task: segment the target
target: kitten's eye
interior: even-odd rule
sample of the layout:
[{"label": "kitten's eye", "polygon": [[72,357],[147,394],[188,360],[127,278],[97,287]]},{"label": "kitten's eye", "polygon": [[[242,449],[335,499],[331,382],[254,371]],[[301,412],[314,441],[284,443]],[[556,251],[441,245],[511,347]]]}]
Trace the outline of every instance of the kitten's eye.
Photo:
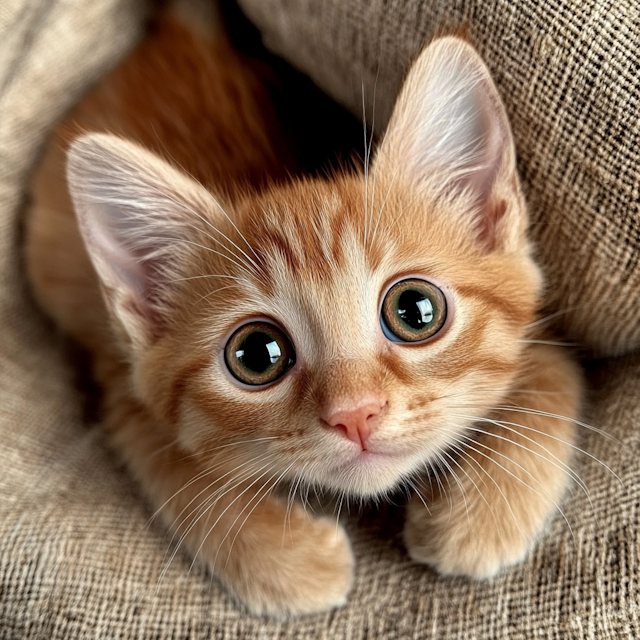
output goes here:
[{"label": "kitten's eye", "polygon": [[236,379],[245,384],[254,386],[267,384],[275,381],[284,375],[295,363],[295,352],[290,342],[283,332],[276,326],[265,322],[254,322],[241,327],[230,337],[225,348],[225,362],[229,371]]},{"label": "kitten's eye", "polygon": [[414,278],[401,281],[396,284],[388,291],[382,304],[381,317],[381,325],[386,338],[396,342],[416,342],[424,340],[436,334],[445,325],[447,314],[447,306],[446,299],[442,291],[434,285],[426,281]]}]

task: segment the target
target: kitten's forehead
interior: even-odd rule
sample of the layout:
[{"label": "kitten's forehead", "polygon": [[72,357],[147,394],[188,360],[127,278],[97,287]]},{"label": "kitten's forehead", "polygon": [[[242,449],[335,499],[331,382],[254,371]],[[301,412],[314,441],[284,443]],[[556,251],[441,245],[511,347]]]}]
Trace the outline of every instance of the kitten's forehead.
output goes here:
[{"label": "kitten's forehead", "polygon": [[[360,280],[366,275],[417,263],[425,259],[424,233],[418,229],[429,215],[413,217],[389,197],[389,191],[379,185],[377,195],[373,184],[368,190],[364,178],[356,176],[342,176],[330,182],[320,180],[297,183],[278,190],[260,201],[245,221],[248,242],[258,254],[265,273],[271,282],[278,282],[280,277],[319,287]],[[407,242],[407,229],[413,242]]]},{"label": "kitten's forehead", "polygon": [[[316,344],[322,335],[335,351],[343,344],[347,350],[356,350],[359,343],[371,343],[369,334],[376,330],[376,325],[362,319],[374,317],[381,284],[386,276],[385,265],[368,251],[364,233],[363,201],[359,199],[356,190],[327,189],[322,187],[307,190],[306,197],[291,198],[269,206],[255,226],[253,238],[268,285],[263,301],[269,312],[279,318],[300,337]],[[387,241],[386,253],[389,257],[393,252],[393,244]]]},{"label": "kitten's forehead", "polygon": [[266,201],[259,215],[253,221],[253,244],[263,259],[264,270],[272,281],[277,281],[280,273],[286,272],[286,279],[292,278],[301,283],[321,283],[333,278],[346,267],[349,262],[361,262],[366,256],[363,243],[363,202],[356,197],[352,190],[330,188],[324,184],[308,183],[305,189],[288,189],[279,199]]}]

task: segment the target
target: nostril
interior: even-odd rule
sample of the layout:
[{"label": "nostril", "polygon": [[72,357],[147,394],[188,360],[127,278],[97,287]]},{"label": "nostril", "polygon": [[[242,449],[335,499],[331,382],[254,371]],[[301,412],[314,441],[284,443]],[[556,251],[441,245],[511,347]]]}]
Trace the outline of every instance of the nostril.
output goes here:
[{"label": "nostril", "polygon": [[334,426],[339,430],[342,431],[344,435],[350,439],[351,439],[349,435],[349,430],[347,426],[343,424],[338,424]]},{"label": "nostril", "polygon": [[383,406],[374,411],[370,411],[366,417],[366,421],[377,417],[385,408],[387,403],[386,402]]}]

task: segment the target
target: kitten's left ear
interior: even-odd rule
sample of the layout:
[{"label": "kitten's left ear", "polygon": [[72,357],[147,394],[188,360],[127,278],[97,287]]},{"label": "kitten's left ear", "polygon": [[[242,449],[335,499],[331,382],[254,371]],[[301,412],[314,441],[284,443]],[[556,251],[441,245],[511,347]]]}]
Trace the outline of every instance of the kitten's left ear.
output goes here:
[{"label": "kitten's left ear", "polygon": [[106,304],[112,316],[121,327],[134,348],[147,346],[162,333],[173,304],[173,294],[194,249],[205,216],[213,219],[219,208],[214,198],[199,184],[152,153],[135,144],[112,135],[88,134],[73,141],[68,154],[67,176],[80,230],[90,257],[101,282]]},{"label": "kitten's left ear", "polygon": [[525,209],[519,191],[513,140],[505,110],[488,70],[472,46],[454,36],[436,40],[428,46],[413,64],[398,98],[386,133],[372,169],[410,189],[431,198],[449,197],[456,210],[466,210],[467,221],[476,229],[479,240],[490,249],[515,250],[522,245],[527,222]]}]

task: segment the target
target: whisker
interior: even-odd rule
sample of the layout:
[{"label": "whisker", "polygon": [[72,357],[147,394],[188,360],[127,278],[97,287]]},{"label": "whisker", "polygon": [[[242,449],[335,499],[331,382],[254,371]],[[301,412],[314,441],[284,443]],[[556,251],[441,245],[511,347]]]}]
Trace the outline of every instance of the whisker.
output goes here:
[{"label": "whisker", "polygon": [[536,415],[553,418],[566,422],[570,422],[599,434],[619,445],[623,444],[619,440],[610,434],[594,426],[569,417],[558,414],[521,406],[515,404],[501,407],[492,407],[491,410],[504,411],[509,411],[523,413],[527,413],[531,415]]},{"label": "whisker", "polygon": [[[442,455],[446,455],[452,462],[454,464],[465,474],[487,506],[492,512],[492,508],[482,492],[466,470],[458,463],[456,459],[445,451],[442,451]],[[483,479],[479,477],[486,489],[486,484]],[[456,439],[456,443],[459,443],[459,439]],[[452,447],[456,448],[455,443]],[[467,516],[468,514],[468,507],[467,509]]]},{"label": "whisker", "polygon": [[579,347],[580,345],[579,343],[575,343],[559,341],[544,340],[534,339],[520,339],[518,340],[520,343],[535,344],[540,344],[553,346],[566,347]]},{"label": "whisker", "polygon": [[550,321],[560,316],[575,310],[579,307],[574,306],[566,309],[560,310],[553,313],[549,314],[530,323],[525,326],[526,329],[529,329]]},{"label": "whisker", "polygon": [[[299,460],[299,456],[279,475],[264,494],[263,496],[258,499],[256,503],[251,509],[242,522],[232,540],[227,555],[227,559],[225,565],[225,569],[228,564],[234,544],[240,532],[251,515],[259,505],[273,490],[277,485],[286,475],[289,471]],[[243,508],[229,528],[225,536],[219,544],[213,563],[213,567],[216,564],[218,555],[225,540],[228,536],[236,523],[254,499],[258,496],[276,474],[273,474],[268,481],[265,482],[262,487],[250,501]]]},{"label": "whisker", "polygon": [[221,450],[227,448],[244,444],[249,444],[279,439],[279,436],[265,436],[262,437],[228,443],[211,448],[198,451],[197,453],[191,454],[179,459],[181,461],[196,457],[200,457],[206,454]]},{"label": "whisker", "polygon": [[211,296],[227,289],[233,288],[235,286],[233,285],[229,285],[227,286],[218,288],[202,296],[197,300],[195,304],[200,304],[203,300],[207,299]]},{"label": "whisker", "polygon": [[[369,246],[372,247],[381,221],[384,210],[396,179],[399,173],[399,167],[396,167],[394,174],[389,184],[385,197],[379,210],[376,222],[370,241]],[[384,138],[381,144],[381,149],[384,144]],[[374,182],[375,180],[376,174],[374,174]]]},{"label": "whisker", "polygon": [[[194,555],[194,557],[190,567],[190,571],[194,567],[198,556],[210,534],[228,510],[250,489],[266,475],[268,474],[273,467],[273,465],[266,465],[267,470],[257,477],[230,502],[220,514],[205,536],[204,536]],[[216,501],[216,504],[219,500],[219,497]],[[266,467],[262,467],[261,470]]]},{"label": "whisker", "polygon": [[[562,467],[555,464],[545,456],[534,451],[507,438],[503,438],[493,433],[477,429],[473,429],[473,431],[509,441],[519,446],[533,454],[538,456],[543,460],[556,467],[577,484],[584,493],[590,506],[594,519],[597,524],[597,513],[587,486],[579,475],[566,464],[561,463]],[[514,461],[504,454],[498,452],[484,444],[480,443],[476,440],[467,436],[462,436],[471,441],[475,442],[512,462],[517,465]],[[556,458],[550,451],[538,443],[535,443],[539,446],[551,456]],[[560,510],[558,505],[553,504]],[[539,485],[541,483],[537,481]]]},{"label": "whisker", "polygon": [[519,436],[540,448],[553,458],[557,463],[538,452],[522,444],[504,436],[498,434],[473,427],[467,427],[468,430],[488,435],[497,439],[511,443],[520,448],[542,459],[551,464],[569,476],[581,487],[589,498],[588,489],[581,479],[573,469],[536,440],[521,433],[512,427],[520,427],[550,438],[579,452],[584,453],[580,448],[567,441],[538,430],[514,423],[511,423],[493,420],[486,418],[476,418],[472,416],[468,416],[453,414],[456,417],[471,420],[475,422],[486,422],[503,428],[506,430]]},{"label": "whisker", "polygon": [[[207,500],[194,508],[189,515],[190,516],[200,511],[203,511],[188,528],[184,531],[176,545],[168,560],[166,561],[158,579],[158,589],[169,567],[175,558],[182,544],[190,532],[200,519],[202,517],[206,514],[210,513],[209,506],[207,506]],[[175,518],[173,526],[177,527],[169,543],[169,547],[171,546],[179,529],[179,525],[176,525],[178,518]],[[221,488],[223,489],[232,483],[228,482]],[[237,486],[243,481],[241,480],[235,485]],[[208,486],[209,489],[215,482]]]},{"label": "whisker", "polygon": [[[309,494],[310,488],[309,483],[303,482],[300,493],[304,510],[309,509],[313,514],[315,511],[311,505],[309,501]],[[314,485],[314,491],[316,496],[319,501],[320,499],[317,492],[316,487]],[[302,488],[304,488],[305,492],[303,495]]]},{"label": "whisker", "polygon": [[[287,501],[287,508],[285,514],[285,523],[283,529],[282,545],[284,543],[284,539],[286,532],[287,522],[289,525],[289,532],[292,543],[291,521],[290,519],[296,493],[301,482],[305,471],[309,463],[305,463],[300,471],[295,476],[289,491]],[[306,513],[304,502],[302,501],[303,509]]]},{"label": "whisker", "polygon": [[[536,479],[527,469],[504,454],[480,442],[465,436],[462,437],[469,440],[507,460],[526,474],[540,487],[542,491],[562,516],[565,521],[574,540],[575,538],[570,524],[564,512],[557,503],[544,488],[541,482]],[[520,483],[538,495],[541,495],[540,492],[526,482],[501,464],[497,460],[472,446],[468,442],[464,442],[464,446],[482,456],[500,468]],[[522,533],[522,530],[508,500],[495,480],[487,470],[482,467],[487,474],[493,481],[496,487],[501,494],[507,505],[517,527]]]},{"label": "whisker", "polygon": [[[232,219],[227,213],[216,198],[212,196],[216,204],[220,210],[234,228],[244,242],[254,255],[257,260],[261,259],[252,246],[236,225]],[[257,267],[259,266],[252,260],[252,263]],[[247,258],[250,257],[246,254]]]},{"label": "whisker", "polygon": [[[462,434],[455,432],[456,436],[456,442],[467,449],[474,451],[486,458],[500,468],[533,491],[535,490],[499,463],[492,458],[474,448],[467,441],[473,442],[493,451],[491,448]],[[473,461],[486,475],[493,483],[496,488],[505,502],[518,529],[522,532],[520,525],[513,511],[510,503],[506,496],[497,482],[490,473],[471,456],[467,454],[468,459]],[[517,463],[511,461],[518,467]],[[463,443],[462,439],[466,440]]]},{"label": "whisker", "polygon": [[425,508],[427,512],[431,517],[432,513],[420,492],[419,488],[416,485],[411,479],[406,479],[409,486],[418,497]]},{"label": "whisker", "polygon": [[256,498],[258,498],[256,502],[240,525],[230,544],[224,567],[226,569],[231,556],[232,549],[237,538],[245,523],[254,511],[270,493],[276,485],[279,479],[276,479],[266,491],[263,491],[272,480],[276,474],[272,474],[263,484],[242,509],[234,521],[229,527],[227,532],[222,540],[219,544],[212,565],[215,566],[217,559],[222,548],[222,545],[230,533],[237,521]]},{"label": "whisker", "polygon": [[147,236],[147,239],[152,240],[160,240],[165,241],[169,240],[194,246],[219,256],[227,260],[235,265],[249,276],[257,274],[251,272],[246,266],[235,260],[228,255],[206,246],[193,241],[181,238],[170,238],[159,236],[156,237],[152,236]]},{"label": "whisker", "polygon": [[231,279],[235,281],[244,282],[244,279],[239,277],[221,274],[205,274],[201,275],[193,276],[188,277],[176,278],[169,281],[171,283],[198,279],[205,278],[205,279],[212,278]]},{"label": "whisker", "polygon": [[180,443],[179,442],[179,438],[175,438],[175,439],[160,447],[154,451],[149,455],[150,459],[158,456]]},{"label": "whisker", "polygon": [[[207,191],[208,195],[214,202],[218,208],[231,224],[240,236],[247,246],[254,254],[258,260],[260,259],[252,247],[227,213],[215,196],[184,166],[171,154],[152,124],[152,128],[157,140],[163,148],[164,152],[171,160],[174,165],[178,167],[204,190]],[[174,203],[192,213],[219,233],[221,232],[209,221],[189,207],[183,202],[175,200],[168,196]]]},{"label": "whisker", "polygon": [[[166,566],[161,575],[162,580],[165,573],[171,563],[174,559],[180,547],[189,534],[205,514],[225,495],[240,485],[246,479],[241,479],[227,489],[220,495],[215,496],[230,483],[226,483],[211,496],[207,497],[195,510],[202,510],[202,513],[196,517],[183,533],[178,541],[174,550]],[[216,522],[220,519],[232,504],[244,493],[244,491],[239,495],[227,507],[220,516]],[[190,568],[194,566],[198,553],[204,543],[204,539],[195,555]],[[266,468],[272,466],[268,463],[255,472],[256,473]],[[199,495],[210,488],[211,484],[207,488],[198,494]],[[233,478],[234,482],[238,478]],[[251,484],[245,491],[252,486]],[[173,537],[170,543],[173,543]],[[252,476],[250,472],[249,477]],[[260,479],[262,475],[257,478]]]},{"label": "whisker", "polygon": [[[444,485],[441,482],[438,474],[434,466],[429,459],[428,463],[426,461],[423,465],[426,471],[427,471],[427,475],[429,479],[430,485],[432,486],[431,482],[431,478],[434,478],[438,487],[438,490],[441,496],[444,496],[446,493],[444,489]],[[427,463],[429,466],[427,468]]]},{"label": "whisker", "polygon": [[468,522],[471,527],[471,521],[470,517],[468,501],[466,491],[461,481],[451,467],[440,453],[436,452],[436,456],[450,473],[444,476],[448,478],[449,474],[452,475],[460,490],[464,503]]},{"label": "whisker", "polygon": [[363,124],[364,146],[364,176],[365,180],[364,199],[364,244],[366,247],[367,237],[367,225],[368,217],[367,213],[368,207],[368,156],[367,137],[366,114],[365,94],[364,83],[364,78],[363,76],[361,85],[362,95]]},{"label": "whisker", "polygon": [[[463,460],[467,460],[471,469],[476,473],[478,479],[487,490],[488,487],[484,479],[483,474],[491,479],[494,484],[497,485],[495,480],[469,453],[464,450],[465,443],[456,438],[455,443],[450,447],[461,456]],[[501,538],[503,533],[501,528],[493,506],[489,502],[484,495],[481,490],[473,480],[467,471],[459,464],[457,464],[473,484],[477,492],[485,503],[489,510],[496,526],[496,530],[498,531]],[[453,456],[448,456],[454,461]],[[506,501],[506,497],[503,494],[503,497]],[[510,505],[507,502],[507,505],[510,509]],[[482,475],[479,471],[483,471]],[[518,526],[517,521],[515,526]]]},{"label": "whisker", "polygon": [[[150,519],[149,524],[159,515],[164,508],[182,492],[205,477],[213,473],[221,467],[235,460],[242,458],[244,454],[241,454],[232,458],[223,460],[216,465],[207,468],[200,472],[186,483],[159,507],[155,512]],[[193,497],[176,517],[170,528],[172,528],[177,520],[191,504],[199,498],[204,493],[210,490],[212,485],[220,481],[224,478],[236,472],[243,467],[261,461],[274,454],[268,453],[247,461],[237,466],[223,475],[218,477]]]},{"label": "whisker", "polygon": [[[243,250],[239,247],[234,242],[207,219],[192,208],[182,202],[174,200],[170,198],[174,203],[195,216],[216,232],[243,254],[246,258],[256,269],[256,274],[258,274],[260,269],[257,263]],[[216,205],[242,238],[249,248],[253,251],[250,245],[215,197],[209,191],[208,193]],[[198,227],[193,228],[204,233],[211,239],[220,244],[232,253],[224,244]],[[240,256],[233,254],[234,255],[240,259]],[[256,253],[256,258],[258,258]]]},{"label": "whisker", "polygon": [[[497,421],[493,423],[512,431],[515,431],[513,429],[509,429],[506,425],[517,427],[542,435],[559,442],[588,457],[596,462],[612,475],[619,483],[624,490],[626,488],[621,478],[604,462],[586,450],[581,448],[574,444],[552,435],[538,430],[532,427],[513,422],[503,421]],[[537,445],[546,450],[541,444],[536,442]],[[481,419],[485,421],[493,422],[490,419]],[[519,435],[526,438],[523,433]],[[472,418],[470,415],[468,418]]]},{"label": "whisker", "polygon": [[262,275],[258,266],[243,250],[239,248],[219,230],[214,228],[218,233],[241,252],[243,256],[239,255],[235,252],[219,239],[193,224],[187,225],[199,233],[204,234],[209,239],[224,249],[232,256],[240,262],[249,272],[253,273],[256,278],[261,279]]},{"label": "whisker", "polygon": [[[379,65],[374,83],[373,97],[372,118],[371,131],[369,141],[369,146],[366,161],[367,166],[370,167],[371,154],[374,135],[375,125],[376,95],[377,84],[379,73]],[[377,172],[374,172],[373,179],[371,204],[369,211],[369,231],[372,225],[375,199],[375,192]],[[366,235],[365,237],[365,246],[366,244]],[[366,211],[365,213],[365,219],[366,217]]]},{"label": "whisker", "polygon": [[[201,480],[208,475],[212,474],[221,466],[242,457],[242,454],[228,460],[222,461],[213,467],[208,467],[201,471],[191,478],[159,507],[148,520],[147,527],[151,525],[154,520],[158,517],[164,508],[182,492],[189,488],[193,484]],[[199,494],[186,506],[188,507],[200,494]],[[202,491],[206,491],[212,485],[210,485]],[[214,483],[221,479],[223,478],[217,478]],[[224,475],[234,472],[231,471]],[[181,512],[177,517],[181,516]]]},{"label": "whisker", "polygon": [[345,492],[341,491],[339,504],[338,506],[336,518],[336,527],[335,534],[337,537],[337,534],[339,526],[339,519],[342,507],[343,501],[345,497]]},{"label": "whisker", "polygon": [[[209,527],[207,533],[204,535],[200,545],[195,553],[189,569],[191,571],[195,565],[198,555],[210,534],[226,510],[225,510],[211,527]],[[219,501],[219,498],[205,506],[203,511],[198,518],[198,520],[206,514],[207,518],[204,525],[207,527],[214,508]],[[250,474],[237,482],[226,491],[225,494],[241,485],[244,481],[250,478],[252,474]],[[268,469],[256,479],[253,484],[269,472],[273,465],[266,465],[257,470],[259,471],[266,468]],[[244,491],[248,490],[253,485],[248,486],[236,499],[240,497]],[[206,500],[198,509],[199,511],[206,504]],[[228,508],[232,505],[234,501],[226,507]],[[214,563],[212,563],[212,567],[216,564]],[[225,487],[229,484],[228,482]]]},{"label": "whisker", "polygon": [[446,496],[450,508],[449,517],[451,519],[453,512],[453,502],[452,498],[451,493],[446,491],[443,483],[440,478],[441,473],[447,481],[447,485],[450,489],[450,485],[446,473],[444,473],[439,463],[436,462],[440,471],[440,474],[439,474],[435,468],[433,461],[429,460],[429,467],[434,471],[434,476],[438,485],[441,496]]}]

